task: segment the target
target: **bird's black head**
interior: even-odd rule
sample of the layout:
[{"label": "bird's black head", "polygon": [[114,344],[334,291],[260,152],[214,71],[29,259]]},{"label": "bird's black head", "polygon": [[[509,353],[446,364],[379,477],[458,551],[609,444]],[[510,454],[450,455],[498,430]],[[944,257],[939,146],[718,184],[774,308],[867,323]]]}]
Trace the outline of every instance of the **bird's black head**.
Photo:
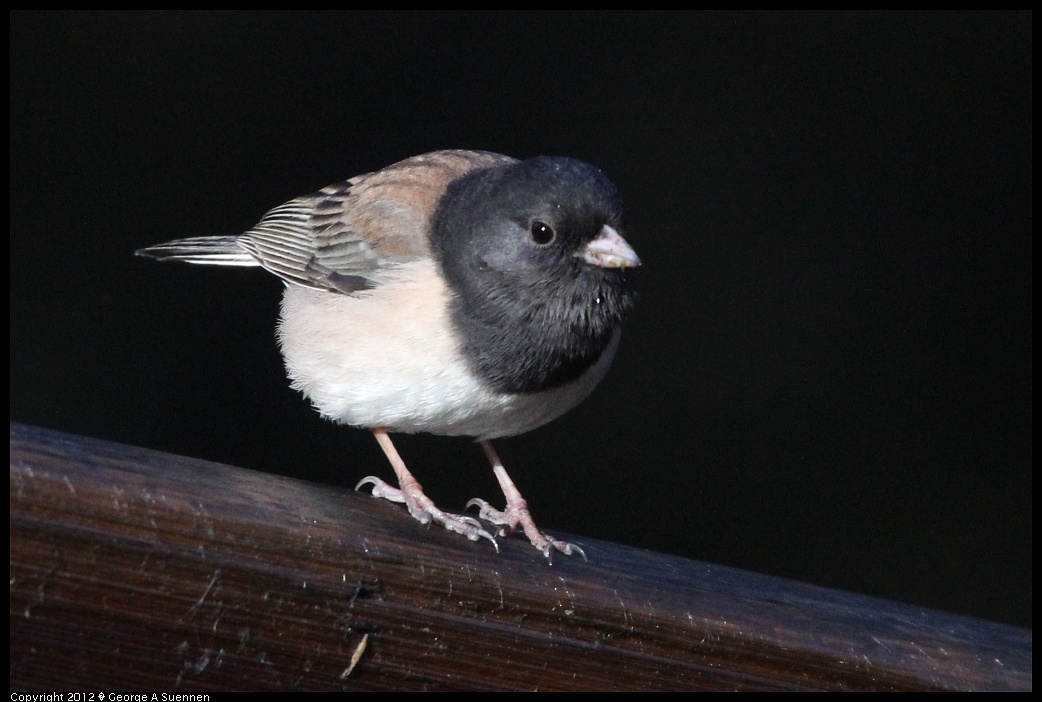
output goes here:
[{"label": "bird's black head", "polygon": [[454,295],[452,317],[474,371],[498,391],[535,392],[575,380],[599,358],[635,297],[631,277],[624,267],[592,264],[588,246],[621,229],[621,199],[616,188],[598,168],[570,158],[541,157],[472,172],[453,182],[445,192],[433,221],[431,241],[434,253]]}]

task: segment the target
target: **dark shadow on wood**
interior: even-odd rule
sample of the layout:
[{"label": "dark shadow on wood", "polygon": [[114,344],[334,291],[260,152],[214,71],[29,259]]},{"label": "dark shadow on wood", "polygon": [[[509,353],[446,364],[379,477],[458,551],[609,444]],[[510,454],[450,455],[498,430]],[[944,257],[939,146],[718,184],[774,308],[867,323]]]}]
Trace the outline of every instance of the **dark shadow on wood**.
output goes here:
[{"label": "dark shadow on wood", "polygon": [[551,565],[521,538],[500,538],[501,551],[412,521],[403,508],[356,493],[236,468],[12,423],[10,465],[11,690],[175,691],[296,689],[319,690],[895,690],[1030,690],[1032,657],[1030,631],[580,538],[589,559],[556,557]]}]

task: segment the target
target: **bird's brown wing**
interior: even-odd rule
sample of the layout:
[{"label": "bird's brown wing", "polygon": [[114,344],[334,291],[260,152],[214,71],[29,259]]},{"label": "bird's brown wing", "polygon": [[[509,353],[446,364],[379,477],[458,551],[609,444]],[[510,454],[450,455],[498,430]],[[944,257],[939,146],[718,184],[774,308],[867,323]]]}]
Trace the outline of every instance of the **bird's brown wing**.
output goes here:
[{"label": "bird's brown wing", "polygon": [[238,238],[237,243],[262,266],[288,283],[347,293],[374,287],[379,272],[407,262],[430,256],[429,231],[439,200],[451,182],[470,171],[513,162],[511,158],[493,153],[455,150],[434,152],[410,158],[375,172],[358,176],[327,187],[312,195],[295,199],[269,211],[257,225]]}]

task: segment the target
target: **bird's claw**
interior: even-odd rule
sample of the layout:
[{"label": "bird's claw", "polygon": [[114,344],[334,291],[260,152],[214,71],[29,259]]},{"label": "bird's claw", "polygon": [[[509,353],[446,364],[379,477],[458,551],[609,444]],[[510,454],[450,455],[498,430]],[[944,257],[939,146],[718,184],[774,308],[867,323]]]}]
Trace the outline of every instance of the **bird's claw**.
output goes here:
[{"label": "bird's claw", "polygon": [[360,490],[364,485],[371,484],[373,487],[371,494],[376,497],[399,503],[406,503],[406,498],[401,490],[390,485],[378,477],[372,476],[367,476],[360,480],[355,487],[356,491]]},{"label": "bird's claw", "polygon": [[467,515],[458,515],[442,511],[422,492],[411,494],[390,485],[381,479],[374,476],[366,476],[355,487],[356,491],[366,485],[373,485],[372,496],[407,505],[410,515],[422,524],[429,526],[432,522],[440,524],[448,530],[462,535],[472,541],[476,541],[486,537],[499,553],[498,544],[493,535],[483,528],[480,521]]},{"label": "bird's claw", "polygon": [[521,529],[535,548],[539,550],[551,563],[553,551],[557,551],[569,556],[578,553],[586,562],[588,559],[583,549],[574,544],[556,539],[540,531],[534,523],[526,505],[508,505],[504,511],[496,509],[483,499],[473,498],[467,502],[466,508],[478,507],[480,519],[487,521],[498,527],[497,535],[504,536]]}]

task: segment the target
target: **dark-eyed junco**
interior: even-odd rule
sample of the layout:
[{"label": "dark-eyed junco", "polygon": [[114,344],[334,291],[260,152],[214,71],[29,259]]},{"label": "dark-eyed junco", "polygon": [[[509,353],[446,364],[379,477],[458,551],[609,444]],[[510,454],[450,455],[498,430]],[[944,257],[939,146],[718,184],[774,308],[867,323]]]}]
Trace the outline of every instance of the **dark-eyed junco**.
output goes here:
[{"label": "dark-eyed junco", "polygon": [[387,432],[419,432],[476,437],[483,447],[507,500],[503,512],[476,498],[480,518],[497,526],[501,534],[521,528],[533,545],[549,557],[554,549],[569,555],[581,549],[542,533],[488,440],[526,432],[553,420],[582,401],[605,375],[619,343],[619,324],[636,299],[627,271],[641,262],[620,234],[621,200],[615,187],[598,168],[570,158],[540,157],[522,161],[489,152],[448,150],[417,156],[290,201],[268,212],[255,227],[240,235],[181,239],[139,250],[138,255],[204,264],[264,267],[286,283],[277,335],[290,380],[326,419],[371,429],[397,474],[397,489],[376,477],[365,477],[358,485],[372,484],[373,495],[406,504],[413,517],[425,524],[434,521],[473,540],[494,537],[473,517],[443,512],[427,497],[394,448]]}]

